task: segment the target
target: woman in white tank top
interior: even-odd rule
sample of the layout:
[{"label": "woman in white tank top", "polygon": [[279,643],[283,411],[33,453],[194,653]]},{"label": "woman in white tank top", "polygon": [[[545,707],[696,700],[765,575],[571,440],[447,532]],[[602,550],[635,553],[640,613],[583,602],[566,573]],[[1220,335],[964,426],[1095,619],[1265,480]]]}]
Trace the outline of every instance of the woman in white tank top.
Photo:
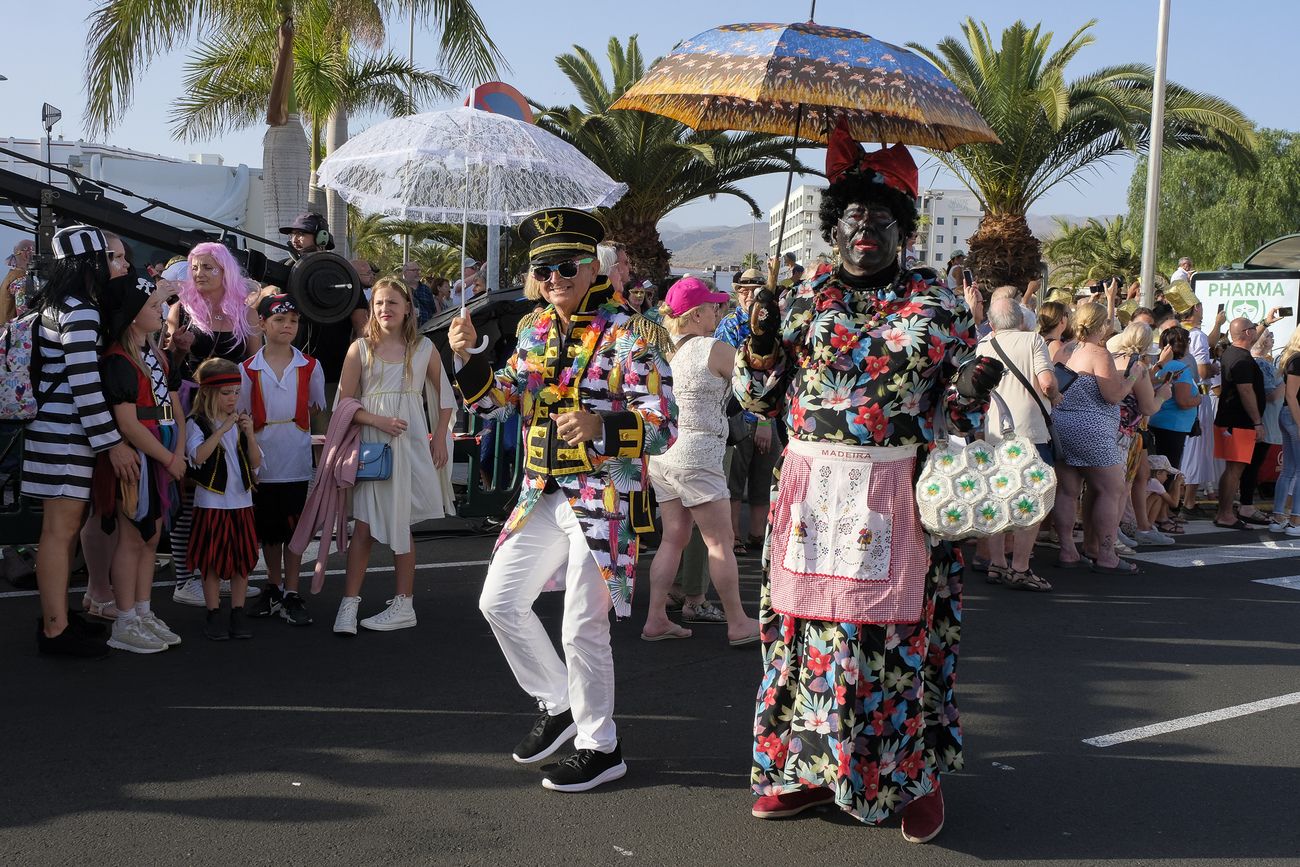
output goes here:
[{"label": "woman in white tank top", "polygon": [[725,407],[731,388],[736,349],[712,337],[728,295],[712,291],[703,281],[689,276],[672,285],[662,308],[664,323],[673,336],[675,351],[670,363],[678,412],[678,438],[666,453],[648,458],[650,478],[655,490],[663,526],[662,538],[650,569],[650,603],[642,638],[649,641],[690,637],[692,632],[669,620],[666,611],[669,591],[694,522],[708,549],[710,574],[726,612],[728,641],[736,646],[758,641],[758,622],[747,615],[740,600],[728,487],[723,470],[727,430]]}]

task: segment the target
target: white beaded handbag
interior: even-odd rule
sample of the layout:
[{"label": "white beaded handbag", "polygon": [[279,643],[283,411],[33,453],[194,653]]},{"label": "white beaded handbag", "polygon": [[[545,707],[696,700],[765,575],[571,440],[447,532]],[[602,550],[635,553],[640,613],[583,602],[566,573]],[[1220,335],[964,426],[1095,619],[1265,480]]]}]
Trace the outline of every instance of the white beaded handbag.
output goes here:
[{"label": "white beaded handbag", "polygon": [[1001,443],[973,440],[961,447],[948,438],[946,421],[941,410],[936,410],[934,421],[934,448],[929,454],[915,490],[921,523],[927,532],[941,539],[952,541],[997,535],[1010,530],[1030,527],[1040,522],[1053,506],[1056,484],[1054,469],[1041,458],[1033,442],[1012,430],[1010,413],[1001,397],[993,392],[990,399],[998,403],[1001,417]]}]

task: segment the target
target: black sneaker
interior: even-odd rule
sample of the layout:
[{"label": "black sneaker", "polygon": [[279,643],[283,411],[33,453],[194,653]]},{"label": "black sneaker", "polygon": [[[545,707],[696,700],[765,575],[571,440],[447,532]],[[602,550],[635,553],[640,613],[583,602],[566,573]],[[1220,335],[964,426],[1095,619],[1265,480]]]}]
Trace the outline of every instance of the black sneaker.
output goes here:
[{"label": "black sneaker", "polygon": [[68,625],[82,634],[91,637],[106,640],[109,632],[109,626],[105,623],[87,620],[82,612],[68,611]]},{"label": "black sneaker", "polygon": [[222,617],[220,609],[208,609],[203,633],[206,638],[216,641],[223,641],[229,639],[230,633],[228,626]]},{"label": "black sneaker", "polygon": [[81,658],[101,658],[109,655],[109,650],[105,638],[85,633],[70,621],[61,634],[52,638],[45,636],[42,619],[37,617],[37,649],[40,654]]},{"label": "black sneaker", "polygon": [[247,622],[247,620],[243,606],[232,606],[230,610],[229,619],[229,637],[237,639],[252,639],[253,633]]},{"label": "black sneaker", "polygon": [[313,622],[308,612],[304,601],[298,593],[294,592],[285,593],[279,612],[280,617],[293,626],[302,626],[309,625]]},{"label": "black sneaker", "polygon": [[285,594],[279,587],[270,583],[266,583],[265,590],[257,599],[251,609],[247,612],[247,616],[257,618],[270,617],[282,613],[282,607]]},{"label": "black sneaker", "polygon": [[515,761],[523,764],[535,763],[548,757],[577,733],[571,710],[567,709],[561,713],[553,716],[543,711],[526,737],[515,747],[512,756]]},{"label": "black sneaker", "polygon": [[628,769],[622,759],[620,746],[616,744],[613,752],[603,753],[593,749],[580,749],[543,777],[543,787],[563,792],[583,792],[623,777]]}]

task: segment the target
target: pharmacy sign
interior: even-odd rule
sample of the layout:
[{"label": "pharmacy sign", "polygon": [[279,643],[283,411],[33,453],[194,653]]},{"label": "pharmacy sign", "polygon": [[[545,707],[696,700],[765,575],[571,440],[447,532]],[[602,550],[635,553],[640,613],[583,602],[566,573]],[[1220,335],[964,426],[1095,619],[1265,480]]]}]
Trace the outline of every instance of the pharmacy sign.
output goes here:
[{"label": "pharmacy sign", "polygon": [[1243,316],[1253,322],[1261,322],[1275,307],[1291,308],[1292,313],[1273,325],[1274,346],[1281,349],[1296,328],[1296,311],[1300,306],[1300,272],[1289,270],[1259,270],[1243,269],[1231,271],[1201,272],[1194,275],[1192,281],[1193,291],[1203,305],[1203,329],[1209,330],[1220,305],[1224,305],[1227,321]]}]

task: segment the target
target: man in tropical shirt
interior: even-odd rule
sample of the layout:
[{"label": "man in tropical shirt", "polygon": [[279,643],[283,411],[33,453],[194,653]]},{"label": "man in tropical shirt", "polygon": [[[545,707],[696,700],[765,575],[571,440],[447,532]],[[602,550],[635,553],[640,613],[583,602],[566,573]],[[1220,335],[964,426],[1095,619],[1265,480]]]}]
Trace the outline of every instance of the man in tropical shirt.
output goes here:
[{"label": "man in tropical shirt", "polygon": [[769,291],[760,291],[750,314],[752,332],[738,356],[735,389],[746,409],[773,418],[784,411],[791,439],[782,462],[771,512],[761,607],[764,673],[757,698],[752,780],[758,799],[751,812],[761,818],[782,818],[822,804],[835,804],[864,822],[876,824],[901,811],[903,836],[914,843],[936,836],[944,823],[940,775],[962,767],[961,728],[953,691],[961,621],[962,564],[952,544],[928,537],[921,526],[913,492],[916,464],[933,435],[934,414],[946,412],[950,427],[968,430],[1002,371],[997,360],[972,359],[980,310],[973,311],[930,269],[902,270],[899,265],[900,240],[914,231],[917,169],[906,149],[899,145],[867,155],[842,125],[831,136],[821,214],[822,235],[839,249],[839,267],[796,287],[783,317]]},{"label": "man in tropical shirt", "polygon": [[[457,357],[456,383],[468,408],[479,415],[501,420],[516,412],[521,415],[525,455],[525,479],[518,503],[501,532],[479,603],[521,687],[536,698],[543,711],[512,755],[524,764],[543,761],[576,734],[575,753],[545,773],[543,786],[563,792],[586,791],[626,774],[613,718],[614,686],[608,612],[612,605],[619,619],[630,614],[638,547],[637,534],[652,530],[644,457],[664,453],[677,435],[670,368],[663,354],[662,329],[626,309],[626,301],[598,271],[596,246],[604,236],[604,226],[590,213],[557,207],[526,217],[519,234],[529,246],[531,269],[548,306],[520,323],[516,352],[495,374],[483,354],[473,354],[478,338],[468,316],[454,319],[448,340]],[[565,592],[561,660],[532,606],[555,573],[562,575]]]}]

